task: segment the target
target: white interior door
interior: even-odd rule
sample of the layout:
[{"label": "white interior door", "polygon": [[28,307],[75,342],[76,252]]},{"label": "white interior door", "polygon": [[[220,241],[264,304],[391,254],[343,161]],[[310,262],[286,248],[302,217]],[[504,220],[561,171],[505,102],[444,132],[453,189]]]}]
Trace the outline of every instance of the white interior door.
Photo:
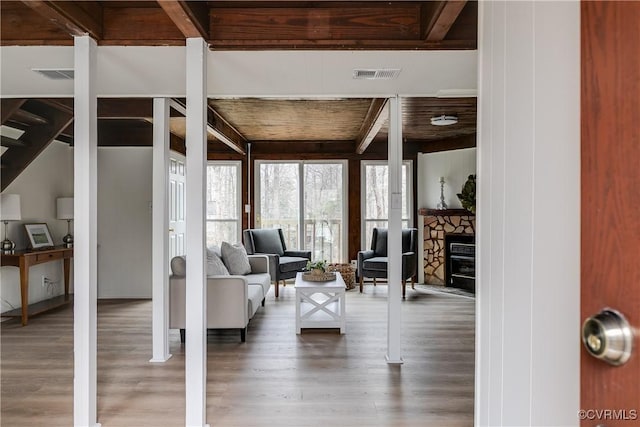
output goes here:
[{"label": "white interior door", "polygon": [[184,255],[185,251],[185,180],[186,174],[185,161],[185,157],[175,152],[171,152],[170,156],[169,169],[170,196],[169,205],[169,226],[170,240],[169,245],[170,259],[179,255]]}]

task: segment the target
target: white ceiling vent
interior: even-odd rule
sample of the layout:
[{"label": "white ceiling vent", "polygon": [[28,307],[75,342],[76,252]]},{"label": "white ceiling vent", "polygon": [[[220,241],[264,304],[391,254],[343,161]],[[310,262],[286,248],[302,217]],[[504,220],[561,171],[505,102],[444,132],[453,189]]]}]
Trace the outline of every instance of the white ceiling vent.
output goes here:
[{"label": "white ceiling vent", "polygon": [[47,78],[54,80],[74,80],[74,69],[35,69],[34,67],[33,71],[42,75]]},{"label": "white ceiling vent", "polygon": [[396,79],[400,73],[402,69],[353,69],[353,78],[356,79],[381,80],[385,80]]}]

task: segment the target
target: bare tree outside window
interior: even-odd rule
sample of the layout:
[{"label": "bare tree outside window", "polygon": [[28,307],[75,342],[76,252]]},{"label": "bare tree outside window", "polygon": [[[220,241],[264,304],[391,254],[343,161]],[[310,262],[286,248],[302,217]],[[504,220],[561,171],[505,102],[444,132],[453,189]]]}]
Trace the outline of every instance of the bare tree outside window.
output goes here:
[{"label": "bare tree outside window", "polygon": [[[287,247],[311,250],[313,259],[335,262],[343,262],[344,225],[343,220],[343,179],[344,167],[342,163],[266,162],[260,163],[259,172],[260,203],[256,226],[263,228],[282,228]],[[302,200],[300,200],[300,191],[302,187]]]},{"label": "bare tree outside window", "polygon": [[[366,238],[365,249],[370,248],[373,228],[377,227],[388,228],[388,165],[383,163],[365,163],[364,198],[364,220],[365,224],[364,231]],[[402,211],[402,224],[403,228],[408,228],[410,220],[410,204],[411,196],[408,192],[407,183],[409,168],[408,163],[403,163],[402,168],[402,192],[403,196]]]},{"label": "bare tree outside window", "polygon": [[304,164],[304,175],[305,189],[304,193],[305,233],[304,247],[311,250],[313,259],[322,260],[326,259],[332,262],[342,262],[343,258],[342,251],[343,201],[342,164],[313,163],[315,164]]},{"label": "bare tree outside window", "polygon": [[281,228],[284,234],[287,247],[298,248],[299,216],[300,208],[299,196],[300,180],[298,163],[260,163],[260,215],[257,221],[257,228]]},{"label": "bare tree outside window", "polygon": [[210,162],[207,167],[206,212],[206,238],[207,246],[220,245],[223,240],[232,243],[240,242],[239,229],[240,213],[239,184],[240,162]]}]

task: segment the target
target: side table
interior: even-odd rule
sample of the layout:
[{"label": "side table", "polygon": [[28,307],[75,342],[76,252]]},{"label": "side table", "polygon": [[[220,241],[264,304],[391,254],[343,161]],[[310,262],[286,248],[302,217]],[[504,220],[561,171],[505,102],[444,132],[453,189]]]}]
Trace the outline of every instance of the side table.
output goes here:
[{"label": "side table", "polygon": [[339,328],[342,335],[346,330],[345,301],[345,284],[339,272],[336,273],[336,279],[331,281],[321,282],[307,281],[303,279],[303,273],[299,272],[296,276],[295,284],[296,298],[296,333],[300,334],[302,328]]}]

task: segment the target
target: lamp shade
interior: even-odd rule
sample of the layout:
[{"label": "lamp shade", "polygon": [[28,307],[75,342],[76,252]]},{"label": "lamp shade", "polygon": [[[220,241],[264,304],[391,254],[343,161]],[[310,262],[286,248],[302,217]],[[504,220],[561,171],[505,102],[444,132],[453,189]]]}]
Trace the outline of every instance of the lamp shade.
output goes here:
[{"label": "lamp shade", "polygon": [[21,220],[20,194],[0,194],[0,220],[7,221]]},{"label": "lamp shade", "polygon": [[69,220],[74,218],[74,201],[73,197],[66,197],[62,198],[57,198],[57,218],[63,220]]}]

